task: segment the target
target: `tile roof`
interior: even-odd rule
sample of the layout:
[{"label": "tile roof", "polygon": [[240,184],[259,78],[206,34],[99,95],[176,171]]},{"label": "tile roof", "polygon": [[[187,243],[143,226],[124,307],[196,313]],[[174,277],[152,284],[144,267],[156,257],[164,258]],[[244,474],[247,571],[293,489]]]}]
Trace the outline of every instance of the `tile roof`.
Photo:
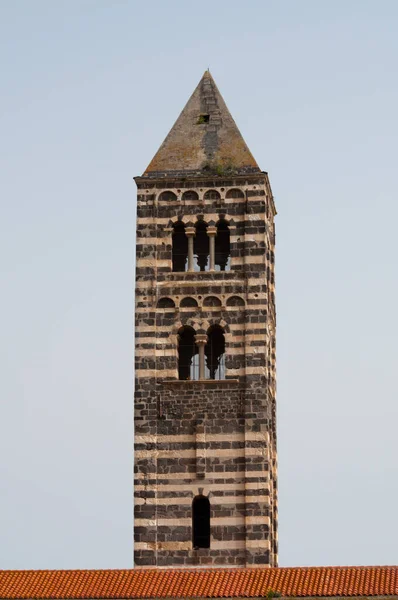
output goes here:
[{"label": "tile roof", "polygon": [[0,571],[0,599],[39,599],[134,598],[213,598],[264,597],[270,589],[284,596],[306,597],[313,596],[342,596],[346,597],[361,596],[398,596],[398,566],[380,566],[378,567],[311,567],[289,568],[227,569],[192,569],[176,570],[172,569],[156,570],[149,569],[121,570],[64,570],[42,571]]}]

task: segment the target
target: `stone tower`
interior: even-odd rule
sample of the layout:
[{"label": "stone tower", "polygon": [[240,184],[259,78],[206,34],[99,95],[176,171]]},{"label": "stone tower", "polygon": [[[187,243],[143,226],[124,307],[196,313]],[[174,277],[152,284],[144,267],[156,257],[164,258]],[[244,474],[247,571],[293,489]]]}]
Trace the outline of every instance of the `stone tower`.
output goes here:
[{"label": "stone tower", "polygon": [[277,566],[277,488],[275,395],[274,203],[267,174],[261,171],[241,135],[210,73],[206,72],[143,176],[134,178],[138,187],[137,214],[135,341],[135,511],[134,530],[136,567],[184,567],[207,566],[254,567]]}]

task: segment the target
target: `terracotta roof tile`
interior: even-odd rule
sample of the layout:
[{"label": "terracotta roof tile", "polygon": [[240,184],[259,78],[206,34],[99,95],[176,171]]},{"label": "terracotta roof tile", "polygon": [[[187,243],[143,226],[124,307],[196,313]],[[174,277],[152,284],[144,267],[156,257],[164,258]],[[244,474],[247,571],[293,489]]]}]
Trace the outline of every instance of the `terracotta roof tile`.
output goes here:
[{"label": "terracotta roof tile", "polygon": [[169,569],[161,570],[110,570],[0,571],[0,599],[81,599],[94,598],[98,599],[183,598],[209,598],[264,597],[270,589],[286,597],[333,596],[353,597],[358,596],[398,596],[398,566],[381,566],[377,567],[304,567],[298,568],[178,570]]}]

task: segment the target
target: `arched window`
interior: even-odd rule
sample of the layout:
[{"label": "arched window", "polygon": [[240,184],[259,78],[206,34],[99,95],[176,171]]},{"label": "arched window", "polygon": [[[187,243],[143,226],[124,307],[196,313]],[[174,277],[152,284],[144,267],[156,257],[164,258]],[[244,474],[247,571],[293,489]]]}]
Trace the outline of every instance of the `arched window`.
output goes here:
[{"label": "arched window", "polygon": [[203,306],[206,307],[219,307],[222,305],[221,301],[218,297],[214,296],[208,296],[204,299],[203,304]]},{"label": "arched window", "polygon": [[162,297],[164,298],[160,298],[157,304],[157,308],[175,308],[175,303],[172,298],[166,297]]},{"label": "arched window", "polygon": [[245,306],[245,302],[243,298],[238,296],[232,296],[227,299],[226,305],[229,306]]},{"label": "arched window", "polygon": [[199,377],[199,361],[198,348],[195,342],[195,332],[193,328],[185,325],[179,332],[178,345],[178,372],[180,380],[197,380]]},{"label": "arched window", "polygon": [[220,199],[220,193],[216,190],[209,190],[205,192],[204,197],[205,200],[211,200]]},{"label": "arched window", "polygon": [[192,297],[186,297],[182,299],[180,303],[180,308],[189,307],[198,307],[198,304],[196,299]]},{"label": "arched window", "polygon": [[190,191],[186,191],[183,193],[182,200],[198,200],[199,198],[198,194],[194,191],[192,190],[188,190]]},{"label": "arched window", "polygon": [[210,503],[208,498],[203,495],[198,495],[193,499],[192,508],[192,530],[193,534],[192,541],[194,549],[201,548],[210,548]]},{"label": "arched window", "polygon": [[194,267],[195,271],[204,271],[209,270],[209,239],[207,233],[207,224],[202,220],[197,222],[195,226],[196,230],[196,234],[194,240]]},{"label": "arched window", "polygon": [[221,327],[215,324],[214,326],[210,327],[207,333],[208,337],[207,343],[205,347],[206,367],[205,374],[206,372],[206,379],[225,379],[225,340],[224,333]]},{"label": "arched window", "polygon": [[217,224],[217,233],[215,241],[215,266],[216,270],[223,271],[230,271],[230,264],[231,260],[230,255],[230,233],[227,221],[225,219],[221,219]]},{"label": "arched window", "polygon": [[185,231],[185,226],[183,222],[179,221],[173,225],[172,244],[172,270],[175,272],[182,272],[186,271],[188,254],[188,240]]},{"label": "arched window", "polygon": [[177,199],[177,198],[176,194],[170,191],[163,191],[159,196],[159,201],[176,201]]},{"label": "arched window", "polygon": [[244,198],[244,194],[242,190],[235,188],[234,189],[230,189],[226,194],[226,198]]}]

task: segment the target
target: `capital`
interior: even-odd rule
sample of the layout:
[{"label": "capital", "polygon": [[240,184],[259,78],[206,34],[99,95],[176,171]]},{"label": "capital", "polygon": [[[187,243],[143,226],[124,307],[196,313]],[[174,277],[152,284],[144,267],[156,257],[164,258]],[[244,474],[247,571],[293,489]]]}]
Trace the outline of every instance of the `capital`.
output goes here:
[{"label": "capital", "polygon": [[195,227],[185,227],[185,232],[186,236],[190,237],[190,236],[194,237],[196,233],[196,231]]},{"label": "capital", "polygon": [[195,341],[196,345],[200,346],[201,345],[206,345],[208,338],[207,334],[196,334],[195,337]]}]

